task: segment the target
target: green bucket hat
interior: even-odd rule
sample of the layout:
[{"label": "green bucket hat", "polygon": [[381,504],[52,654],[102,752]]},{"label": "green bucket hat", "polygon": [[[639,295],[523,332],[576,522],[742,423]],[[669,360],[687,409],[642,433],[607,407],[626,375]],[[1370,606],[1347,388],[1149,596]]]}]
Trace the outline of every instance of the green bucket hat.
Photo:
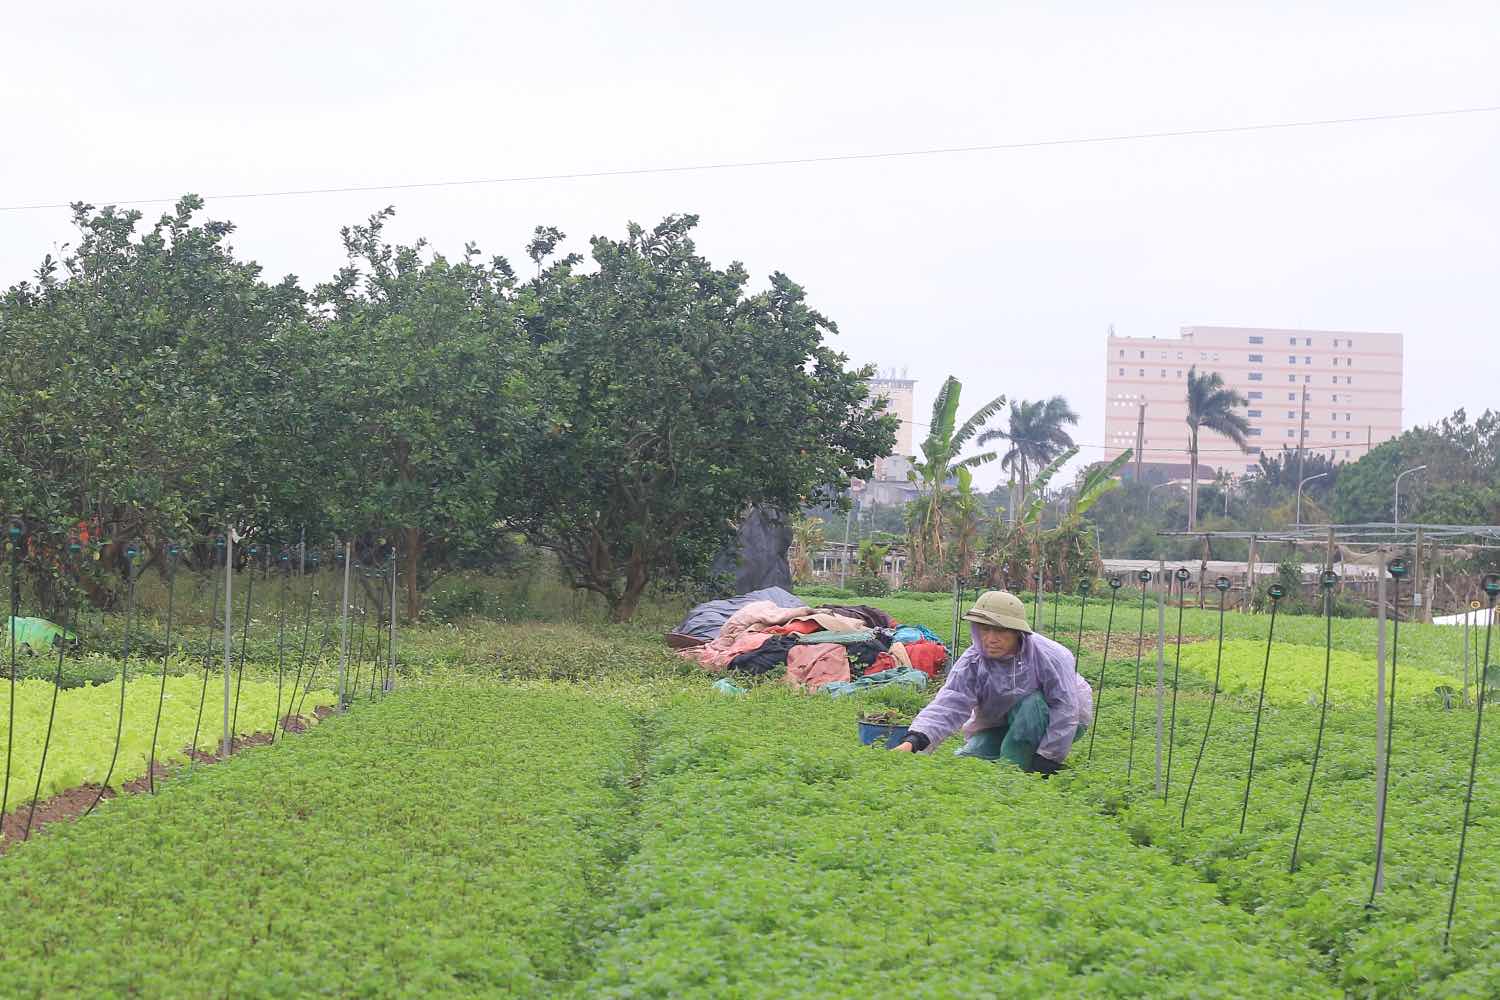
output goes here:
[{"label": "green bucket hat", "polygon": [[964,620],[978,624],[1007,628],[1029,634],[1033,631],[1027,621],[1025,609],[1020,599],[1007,591],[989,591],[980,595],[972,608],[963,615]]}]

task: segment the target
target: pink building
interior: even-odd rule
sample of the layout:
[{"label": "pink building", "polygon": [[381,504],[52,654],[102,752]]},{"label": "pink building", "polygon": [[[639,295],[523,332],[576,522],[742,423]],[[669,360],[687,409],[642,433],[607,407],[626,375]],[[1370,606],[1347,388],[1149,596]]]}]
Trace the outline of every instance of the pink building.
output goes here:
[{"label": "pink building", "polygon": [[1243,453],[1226,438],[1208,430],[1199,434],[1200,467],[1211,477],[1217,469],[1238,476],[1256,468],[1261,449],[1271,454],[1299,444],[1341,462],[1356,460],[1372,447],[1399,434],[1402,427],[1403,338],[1401,334],[1340,331],[1212,327],[1184,327],[1179,338],[1167,339],[1108,336],[1107,348],[1105,442],[1109,459],[1136,445],[1139,407],[1145,403],[1143,479],[1186,477],[1189,465],[1185,394],[1188,369],[1220,373],[1226,384],[1250,400],[1244,411],[1251,425],[1250,454]]}]

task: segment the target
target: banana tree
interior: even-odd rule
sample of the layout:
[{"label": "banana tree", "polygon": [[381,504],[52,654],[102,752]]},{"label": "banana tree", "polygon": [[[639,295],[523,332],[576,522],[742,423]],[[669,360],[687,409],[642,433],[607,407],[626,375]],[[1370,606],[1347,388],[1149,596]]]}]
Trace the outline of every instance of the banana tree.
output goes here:
[{"label": "banana tree", "polygon": [[914,574],[920,580],[943,564],[946,521],[945,505],[949,492],[949,480],[957,481],[959,470],[969,470],[996,460],[999,453],[990,451],[959,458],[965,447],[1007,403],[1003,395],[988,402],[959,426],[957,415],[961,393],[961,383],[950,375],[942,385],[933,404],[928,436],[920,445],[921,459],[913,463],[910,479],[919,485],[920,493],[909,518],[909,537]]}]

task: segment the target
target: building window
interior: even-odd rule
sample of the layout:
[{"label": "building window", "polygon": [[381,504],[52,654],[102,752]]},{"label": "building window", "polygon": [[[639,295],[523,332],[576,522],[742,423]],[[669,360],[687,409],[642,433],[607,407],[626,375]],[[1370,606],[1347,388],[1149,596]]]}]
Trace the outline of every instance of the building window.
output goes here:
[{"label": "building window", "polygon": [[1179,368],[1176,372],[1176,378],[1183,378],[1183,372]]},{"label": "building window", "polygon": [[1295,436],[1295,431],[1292,429],[1286,429],[1286,437],[1291,438]]},{"label": "building window", "polygon": [[1345,416],[1346,423],[1352,420],[1352,415],[1346,411]]},{"label": "building window", "polygon": [[1246,415],[1250,418],[1258,418],[1262,417],[1262,411],[1258,410],[1248,410]]},{"label": "building window", "polygon": [[1176,360],[1183,360],[1183,352],[1179,351],[1176,355]]},{"label": "building window", "polygon": [[1288,356],[1288,364],[1294,365],[1298,362],[1296,356]]},{"label": "building window", "polygon": [[1338,394],[1334,393],[1336,394],[1332,394],[1331,401],[1337,403],[1338,401]]},{"label": "building window", "polygon": [[1351,451],[1347,448],[1345,452],[1346,458],[1348,458],[1351,456]]},{"label": "building window", "polygon": [[1200,352],[1200,360],[1207,360],[1207,352]]},{"label": "building window", "polygon": [[1249,357],[1249,361],[1253,363],[1263,363],[1263,354],[1251,354]]},{"label": "building window", "polygon": [[1138,377],[1143,378],[1145,377],[1145,369],[1138,369]]},{"label": "building window", "polygon": [[1296,411],[1287,411],[1287,419],[1296,419]]},{"label": "building window", "polygon": [[1289,342],[1291,346],[1297,346],[1297,339],[1298,338],[1294,337],[1289,338]]},{"label": "building window", "polygon": [[1252,336],[1249,337],[1249,343],[1253,345],[1259,345],[1264,343],[1264,336]]},{"label": "building window", "polygon": [[1140,359],[1144,359],[1145,355],[1144,351],[1140,351],[1139,353],[1139,357]]},{"label": "building window", "polygon": [[1311,384],[1311,376],[1307,374],[1304,378],[1304,383]]},{"label": "building window", "polygon": [[1339,347],[1340,341],[1338,337],[1333,340],[1333,347]]},{"label": "building window", "polygon": [[1166,369],[1161,369],[1160,372],[1160,377],[1165,379],[1166,375]]},{"label": "building window", "polygon": [[1304,346],[1312,346],[1312,341],[1310,337],[1306,337],[1308,338],[1304,338]]},{"label": "building window", "polygon": [[1346,385],[1352,384],[1352,377],[1346,375],[1344,380]]},{"label": "building window", "polygon": [[1263,374],[1260,372],[1249,372],[1249,379],[1252,381],[1263,381]]},{"label": "building window", "polygon": [[1345,367],[1352,367],[1352,359],[1347,357],[1343,360],[1345,360]]},{"label": "building window", "polygon": [[1250,436],[1260,436],[1262,433],[1262,429],[1257,427],[1251,427],[1248,432]]},{"label": "building window", "polygon": [[1125,352],[1122,348],[1119,352],[1119,356],[1122,360],[1125,356]]},{"label": "building window", "polygon": [[1261,454],[1262,450],[1259,446],[1252,446],[1247,449],[1247,453],[1256,455]]},{"label": "building window", "polygon": [[1339,359],[1336,357],[1332,359],[1332,366],[1337,367]]},{"label": "building window", "polygon": [[1263,399],[1263,392],[1259,390],[1253,390],[1249,392],[1249,399],[1254,400]]},{"label": "building window", "polygon": [[1304,438],[1309,437],[1310,431],[1304,428],[1302,432],[1302,437]]},{"label": "building window", "polygon": [[1293,374],[1288,374],[1288,381],[1294,383],[1295,383],[1297,377]]},{"label": "building window", "polygon": [[1351,432],[1346,430],[1344,433],[1345,440],[1351,440]]},{"label": "building window", "polygon": [[1118,377],[1125,377],[1125,369],[1121,367],[1118,371]]},{"label": "building window", "polygon": [[1311,360],[1310,356],[1304,356],[1303,361],[1304,365],[1311,365]]}]

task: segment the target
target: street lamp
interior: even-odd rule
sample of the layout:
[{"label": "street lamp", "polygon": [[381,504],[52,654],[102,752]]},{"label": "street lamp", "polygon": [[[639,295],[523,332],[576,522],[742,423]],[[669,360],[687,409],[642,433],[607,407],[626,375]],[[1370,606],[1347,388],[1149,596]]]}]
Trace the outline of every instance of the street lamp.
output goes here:
[{"label": "street lamp", "polygon": [[1165,487],[1174,485],[1172,481],[1167,481],[1148,488],[1147,498],[1145,508],[1146,515],[1149,515],[1149,510],[1151,495],[1154,490]]},{"label": "street lamp", "polygon": [[1296,500],[1296,527],[1300,530],[1301,522],[1301,501],[1303,488],[1308,482],[1325,477],[1329,474],[1325,472],[1307,477],[1300,481],[1298,486]]},{"label": "street lamp", "polygon": [[1399,486],[1401,478],[1411,473],[1417,472],[1427,469],[1426,464],[1408,469],[1399,473],[1395,480],[1395,490],[1393,508],[1393,522],[1399,536]]}]

